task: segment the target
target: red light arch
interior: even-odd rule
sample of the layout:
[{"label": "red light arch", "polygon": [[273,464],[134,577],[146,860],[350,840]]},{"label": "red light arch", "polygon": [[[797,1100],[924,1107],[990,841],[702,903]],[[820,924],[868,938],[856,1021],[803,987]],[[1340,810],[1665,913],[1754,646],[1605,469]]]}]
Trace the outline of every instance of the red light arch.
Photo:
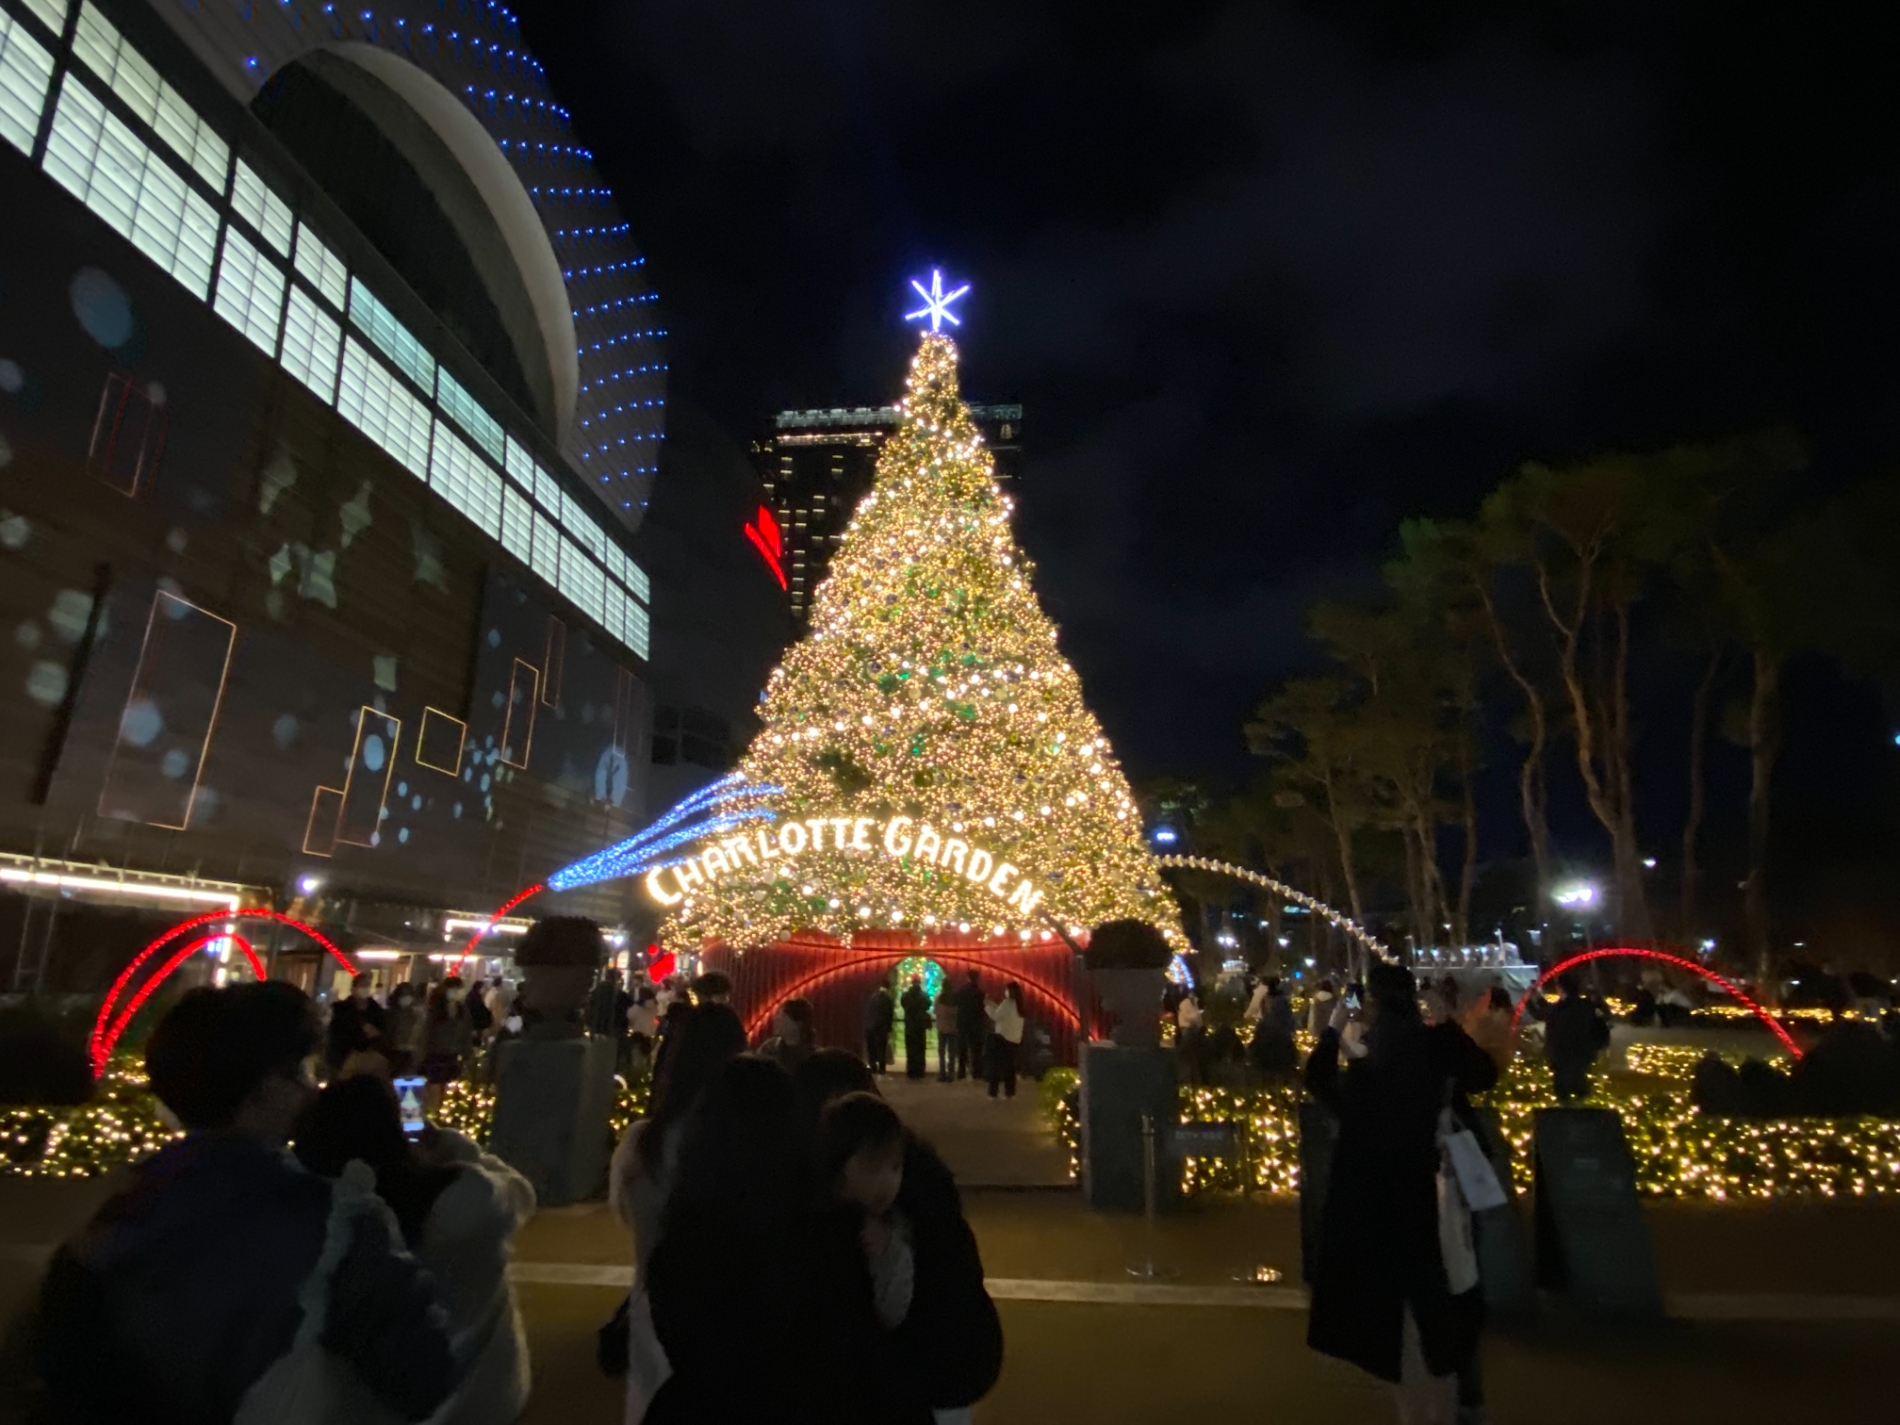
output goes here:
[{"label": "red light arch", "polygon": [[184,933],[215,922],[233,922],[246,919],[273,921],[296,929],[326,950],[344,969],[354,975],[358,968],[335,944],[314,927],[279,912],[260,908],[208,912],[177,923],[148,945],[124,969],[106,993],[88,1042],[95,1074],[100,1073],[135,1011],[157,986],[199,949],[226,938],[236,941],[259,979],[265,978],[263,966],[247,940],[235,934],[221,931],[197,937],[185,950],[175,954],[142,984],[127,1009],[114,1020],[113,1011],[118,999],[140,969],[153,956]]},{"label": "red light arch", "polygon": [[1643,948],[1618,947],[1586,951],[1564,959],[1539,975],[1517,1004],[1512,1023],[1516,1027],[1529,1001],[1545,983],[1575,966],[1592,961],[1609,958],[1638,958],[1661,962],[1699,975],[1722,988],[1738,1002],[1751,1011],[1777,1036],[1798,1061],[1805,1053],[1783,1026],[1758,1003],[1729,980],[1686,958]]}]

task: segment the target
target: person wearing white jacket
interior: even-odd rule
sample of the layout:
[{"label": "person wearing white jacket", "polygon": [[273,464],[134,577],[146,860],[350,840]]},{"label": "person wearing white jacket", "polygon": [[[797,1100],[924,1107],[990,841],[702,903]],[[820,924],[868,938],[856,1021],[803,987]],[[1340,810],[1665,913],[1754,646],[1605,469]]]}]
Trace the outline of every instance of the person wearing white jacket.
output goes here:
[{"label": "person wearing white jacket", "polygon": [[460,1384],[430,1419],[433,1425],[510,1425],[524,1410],[532,1385],[525,1331],[508,1274],[515,1235],[536,1208],[535,1192],[526,1178],[458,1132],[432,1127],[414,1144],[404,1136],[394,1095],[386,1081],[359,1075],[330,1085],[297,1131],[295,1152],[306,1168],[336,1178],[352,1163],[363,1163],[374,1173],[376,1194],[388,1205],[412,1254],[434,1279],[438,1300],[445,1313]]},{"label": "person wearing white jacket", "polygon": [[1014,1099],[1016,1091],[1016,1061],[1025,1026],[1021,1005],[1021,986],[1012,980],[1005,988],[1000,1000],[986,1009],[992,1025],[989,1046],[989,1098],[996,1099],[1000,1088],[1006,1097]]}]

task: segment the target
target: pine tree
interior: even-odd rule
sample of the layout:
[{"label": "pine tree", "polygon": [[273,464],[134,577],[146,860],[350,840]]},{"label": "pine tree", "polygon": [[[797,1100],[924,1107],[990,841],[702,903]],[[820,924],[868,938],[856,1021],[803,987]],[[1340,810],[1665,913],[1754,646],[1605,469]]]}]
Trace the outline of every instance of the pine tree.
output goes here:
[{"label": "pine tree", "polygon": [[949,338],[931,332],[914,358],[897,428],[880,454],[874,484],[857,509],[815,599],[810,633],[772,674],[761,709],[763,727],[739,768],[748,783],[779,788],[775,820],[656,875],[662,899],[673,899],[664,934],[675,943],[766,944],[803,929],[846,939],[859,929],[1035,939],[1127,916],[1150,920],[1181,944],[1177,911],[1142,843],[1139,814],[1123,774],[1032,591],[1032,567],[1011,538],[1009,499],[997,488],[992,459],[958,391],[956,347]]}]

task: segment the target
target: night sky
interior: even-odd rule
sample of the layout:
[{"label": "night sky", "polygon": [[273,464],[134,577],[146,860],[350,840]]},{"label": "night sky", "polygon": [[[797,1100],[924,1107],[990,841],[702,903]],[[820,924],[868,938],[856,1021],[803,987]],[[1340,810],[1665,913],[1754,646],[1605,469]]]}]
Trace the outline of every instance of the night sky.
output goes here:
[{"label": "night sky", "polygon": [[[1273,679],[1313,661],[1302,627],[1313,596],[1367,587],[1406,514],[1462,515],[1514,465],[1791,421],[1813,442],[1815,482],[1845,482],[1890,468],[1900,433],[1900,129],[1890,105],[1896,26],[1870,8],[1636,4],[1102,4],[523,0],[523,27],[646,248],[671,332],[672,401],[699,406],[738,443],[779,406],[878,403],[894,395],[915,336],[901,324],[907,278],[936,264],[975,289],[963,308],[966,394],[1025,404],[1028,442],[1017,529],[1093,703],[1132,770],[1246,774],[1239,720]],[[1888,713],[1822,669],[1803,674],[1792,711],[1878,750]],[[1646,729],[1646,756],[1681,745],[1661,711]],[[1833,747],[1813,776],[1866,773]]]}]

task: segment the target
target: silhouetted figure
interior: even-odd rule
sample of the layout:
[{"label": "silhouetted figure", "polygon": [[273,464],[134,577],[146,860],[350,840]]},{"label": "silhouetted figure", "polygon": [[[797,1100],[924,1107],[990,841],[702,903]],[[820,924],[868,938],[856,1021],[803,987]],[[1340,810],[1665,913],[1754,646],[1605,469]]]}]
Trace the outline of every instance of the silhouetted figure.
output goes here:
[{"label": "silhouetted figure", "polygon": [[927,1041],[932,1022],[931,1003],[920,976],[913,976],[901,999],[904,1018],[906,1073],[908,1078],[915,1080],[925,1077],[927,1070]]},{"label": "silhouetted figure", "polygon": [[1561,1102],[1583,1097],[1588,1093],[1589,1070],[1610,1039],[1608,1020],[1602,1006],[1586,995],[1576,974],[1566,974],[1559,980],[1564,995],[1546,1016],[1546,1054],[1553,1076],[1556,1095]]}]

